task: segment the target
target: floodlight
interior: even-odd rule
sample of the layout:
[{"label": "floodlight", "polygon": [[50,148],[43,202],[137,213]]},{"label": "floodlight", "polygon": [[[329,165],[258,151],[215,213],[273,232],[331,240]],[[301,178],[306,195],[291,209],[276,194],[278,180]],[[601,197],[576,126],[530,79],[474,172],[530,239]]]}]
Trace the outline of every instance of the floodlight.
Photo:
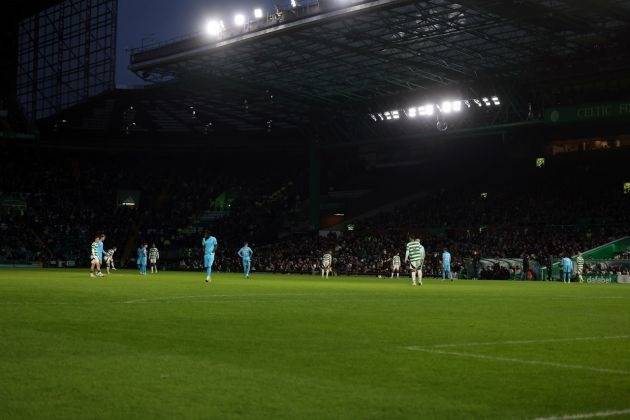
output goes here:
[{"label": "floodlight", "polygon": [[418,114],[424,116],[429,116],[433,114],[434,110],[433,107],[435,106],[432,104],[427,104],[418,108]]},{"label": "floodlight", "polygon": [[224,28],[224,23],[220,20],[210,20],[206,22],[205,29],[206,33],[211,36],[219,36],[222,32]]},{"label": "floodlight", "polygon": [[482,104],[479,99],[475,99],[473,100],[475,104],[479,107],[483,106],[482,105]]},{"label": "floodlight", "polygon": [[452,102],[452,108],[454,112],[460,112],[462,108],[462,101],[457,100]]},{"label": "floodlight", "polygon": [[297,3],[296,0],[291,0],[291,2],[290,3],[292,8],[293,8],[297,7]]},{"label": "floodlight", "polygon": [[400,118],[399,111],[397,110],[393,110],[392,113],[393,119],[398,119]]},{"label": "floodlight", "polygon": [[384,115],[387,120],[391,120],[392,118],[391,112],[387,111],[383,113],[385,114]]},{"label": "floodlight", "polygon": [[468,109],[469,108],[471,107],[471,104],[469,100],[465,100],[464,103]]},{"label": "floodlight", "polygon": [[254,9],[254,17],[257,19],[261,19],[263,16],[263,10],[261,8],[258,8]]},{"label": "floodlight", "polygon": [[415,118],[417,115],[417,108],[413,107],[412,107],[408,109],[407,116],[410,118]]},{"label": "floodlight", "polygon": [[483,97],[482,100],[486,106],[490,106],[491,104],[488,98],[487,97]]},{"label": "floodlight", "polygon": [[375,114],[370,114],[370,118],[375,122],[377,121],[377,118]]},{"label": "floodlight", "polygon": [[235,25],[239,26],[243,26],[245,24],[246,20],[245,16],[242,14],[236,14],[234,17],[234,21]]},{"label": "floodlight", "polygon": [[500,101],[498,97],[496,96],[492,96],[491,99],[496,106],[500,105]]},{"label": "floodlight", "polygon": [[451,112],[452,110],[452,105],[450,101],[444,101],[441,106],[440,109],[441,112],[446,114]]},{"label": "floodlight", "polygon": [[382,113],[379,113],[377,114],[381,121],[385,120],[384,119],[384,117]]}]

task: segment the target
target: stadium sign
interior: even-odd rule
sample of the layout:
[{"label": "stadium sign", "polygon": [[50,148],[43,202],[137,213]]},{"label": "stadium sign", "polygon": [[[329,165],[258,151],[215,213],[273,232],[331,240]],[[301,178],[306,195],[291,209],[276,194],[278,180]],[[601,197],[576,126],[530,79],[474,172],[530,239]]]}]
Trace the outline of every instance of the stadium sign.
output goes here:
[{"label": "stadium sign", "polygon": [[559,107],[546,109],[544,113],[545,121],[552,123],[567,123],[587,121],[600,120],[611,118],[626,118],[630,117],[630,101],[624,101],[622,102],[616,102],[595,104],[591,104],[578,107]]}]

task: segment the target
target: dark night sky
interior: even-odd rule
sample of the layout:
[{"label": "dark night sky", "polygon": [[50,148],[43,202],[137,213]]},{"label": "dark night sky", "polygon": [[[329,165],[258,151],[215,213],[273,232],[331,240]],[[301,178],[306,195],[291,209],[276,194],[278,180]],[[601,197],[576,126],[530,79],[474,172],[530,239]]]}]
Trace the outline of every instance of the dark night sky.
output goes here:
[{"label": "dark night sky", "polygon": [[[119,0],[118,5],[117,64],[117,85],[131,85],[143,83],[140,79],[126,69],[129,62],[127,48],[132,48],[140,45],[143,38],[152,38],[157,41],[161,41],[200,30],[205,20],[210,17],[220,18],[228,25],[232,24],[234,14],[241,13],[251,16],[254,8],[259,7],[268,12],[272,10],[274,3],[284,8],[289,5],[289,0]],[[145,43],[151,42],[145,39]]]}]

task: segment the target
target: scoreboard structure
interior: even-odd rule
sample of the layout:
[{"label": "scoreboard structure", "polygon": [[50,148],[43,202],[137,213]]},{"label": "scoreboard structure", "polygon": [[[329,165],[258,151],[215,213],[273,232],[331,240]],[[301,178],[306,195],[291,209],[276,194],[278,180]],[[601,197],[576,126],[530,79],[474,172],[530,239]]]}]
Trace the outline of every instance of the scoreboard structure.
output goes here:
[{"label": "scoreboard structure", "polygon": [[115,88],[115,67],[117,8],[117,0],[64,0],[20,22],[18,32],[17,81],[16,94],[23,113],[31,121],[39,120],[55,114],[88,98]]}]

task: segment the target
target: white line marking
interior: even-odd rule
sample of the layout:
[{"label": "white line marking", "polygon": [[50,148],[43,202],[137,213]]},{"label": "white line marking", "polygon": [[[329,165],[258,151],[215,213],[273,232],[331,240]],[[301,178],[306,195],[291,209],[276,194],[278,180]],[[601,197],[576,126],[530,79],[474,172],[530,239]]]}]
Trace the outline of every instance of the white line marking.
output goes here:
[{"label": "white line marking", "polygon": [[607,299],[626,299],[626,297],[622,296],[594,296],[582,297],[562,296],[558,296],[556,297],[552,297],[549,299],[554,300],[588,300]]},{"label": "white line marking", "polygon": [[[187,299],[195,299],[195,301],[202,301],[217,300],[213,298],[255,298],[255,299],[267,297],[285,297],[306,296],[317,297],[319,294],[299,293],[279,293],[277,294],[213,294],[199,295],[177,296],[158,297],[135,299],[124,301],[109,301],[105,300],[96,302],[88,302],[79,300],[71,302],[0,302],[0,305],[85,305],[108,304],[124,304],[147,303],[154,303],[172,300]],[[253,299],[247,299],[251,301]]]},{"label": "white line marking", "polygon": [[626,375],[630,375],[630,371],[591,367],[589,366],[566,364],[533,360],[529,360],[496,356],[490,356],[486,355],[460,352],[437,350],[428,348],[412,347],[407,347],[408,350],[419,351],[429,353],[445,355],[449,355],[468,358],[473,358],[485,360],[507,362],[524,364],[548,366],[566,369],[583,370],[604,373],[612,373]]},{"label": "white line marking", "polygon": [[619,416],[627,414],[630,414],[630,407],[629,409],[615,410],[604,411],[591,413],[585,413],[569,415],[564,415],[548,417],[540,417],[535,420],[563,420],[584,419],[602,417],[606,417]]},{"label": "white line marking", "polygon": [[137,299],[122,302],[126,304],[139,303],[147,303],[165,301],[171,300],[204,298],[204,300],[209,300],[215,298],[229,297],[246,298],[251,297],[255,298],[266,297],[281,297],[288,296],[286,297],[301,296],[314,296],[313,294],[299,293],[280,293],[276,294],[211,294],[201,295],[179,296],[173,296],[149,298]]},{"label": "white line marking", "polygon": [[462,343],[440,344],[430,346],[428,347],[435,348],[464,347],[484,346],[522,344],[536,344],[560,342],[583,341],[612,340],[630,338],[630,335],[619,335],[615,336],[585,337],[563,338],[537,339],[527,340],[513,340],[489,342],[476,342]]},{"label": "white line marking", "polygon": [[[8,305],[6,306],[13,305],[77,305],[82,303],[78,302],[0,302],[0,305]],[[118,303],[116,302],[105,302],[108,303]]]}]

